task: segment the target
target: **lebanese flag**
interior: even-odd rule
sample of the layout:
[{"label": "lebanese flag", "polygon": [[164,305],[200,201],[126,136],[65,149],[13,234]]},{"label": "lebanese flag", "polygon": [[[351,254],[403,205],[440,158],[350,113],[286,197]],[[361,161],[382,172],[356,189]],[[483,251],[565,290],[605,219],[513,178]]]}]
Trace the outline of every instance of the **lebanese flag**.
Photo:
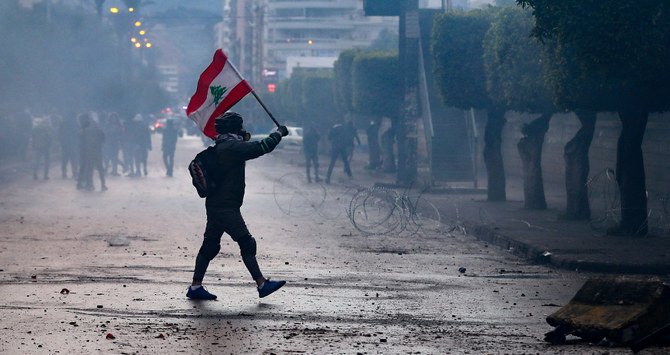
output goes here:
[{"label": "lebanese flag", "polygon": [[251,87],[240,75],[221,49],[217,49],[214,55],[212,62],[200,76],[195,94],[191,98],[186,110],[187,116],[194,121],[205,135],[215,140],[217,134],[214,127],[215,118],[218,117],[227,111],[249,93],[253,91]]}]

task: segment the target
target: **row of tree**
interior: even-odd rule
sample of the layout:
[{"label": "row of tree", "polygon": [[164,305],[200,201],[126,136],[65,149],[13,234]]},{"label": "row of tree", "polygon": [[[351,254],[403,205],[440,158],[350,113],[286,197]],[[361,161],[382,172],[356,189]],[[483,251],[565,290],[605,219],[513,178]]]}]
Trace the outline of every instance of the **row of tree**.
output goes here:
[{"label": "row of tree", "polygon": [[650,0],[637,1],[615,0],[606,2],[577,0],[517,0],[518,6],[445,14],[437,16],[432,39],[432,48],[437,64],[436,73],[445,104],[465,109],[476,108],[488,110],[484,156],[488,174],[489,200],[505,200],[505,184],[501,150],[501,133],[505,122],[504,113],[509,110],[537,114],[537,118],[522,128],[523,136],[517,146],[524,165],[524,193],[526,208],[546,208],[542,183],[541,162],[542,143],[553,113],[567,110],[575,112],[583,126],[565,146],[567,203],[567,217],[585,219],[590,217],[587,186],[589,168],[588,153],[595,127],[596,111],[617,111],[622,124],[617,153],[617,178],[621,199],[621,224],[615,232],[630,234],[646,234],[647,202],[643,159],[641,145],[649,113],[670,109],[670,3]]},{"label": "row of tree", "polygon": [[[434,18],[431,48],[436,65],[435,74],[445,105],[466,109],[485,109],[488,114],[485,135],[484,159],[488,175],[488,198],[493,201],[506,200],[505,176],[501,146],[506,111],[515,111],[535,114],[536,118],[522,128],[523,138],[516,144],[523,162],[525,207],[536,209],[546,208],[541,169],[542,146],[553,112],[574,111],[583,126],[565,146],[564,155],[566,162],[567,218],[587,219],[591,216],[588,200],[589,148],[593,137],[597,111],[617,111],[623,126],[618,144],[617,159],[617,180],[620,192],[622,217],[618,232],[629,234],[646,234],[647,207],[644,168],[641,145],[649,112],[668,110],[670,102],[670,3],[651,0],[634,1],[616,0],[605,2],[594,0],[518,0],[515,5],[441,14]],[[387,116],[395,123],[400,114],[402,86],[397,53],[351,50],[340,53],[333,72],[301,70],[280,84],[274,99],[284,114],[300,123],[315,122],[323,127],[353,115],[379,120]]]}]

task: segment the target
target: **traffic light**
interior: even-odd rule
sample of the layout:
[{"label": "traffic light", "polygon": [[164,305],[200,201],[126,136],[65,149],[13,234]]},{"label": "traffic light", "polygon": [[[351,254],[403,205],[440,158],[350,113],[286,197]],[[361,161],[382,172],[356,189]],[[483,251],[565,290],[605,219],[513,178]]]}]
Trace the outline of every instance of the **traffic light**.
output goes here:
[{"label": "traffic light", "polygon": [[269,83],[268,82],[267,87],[269,93],[274,93],[276,89],[276,84],[274,83]]}]

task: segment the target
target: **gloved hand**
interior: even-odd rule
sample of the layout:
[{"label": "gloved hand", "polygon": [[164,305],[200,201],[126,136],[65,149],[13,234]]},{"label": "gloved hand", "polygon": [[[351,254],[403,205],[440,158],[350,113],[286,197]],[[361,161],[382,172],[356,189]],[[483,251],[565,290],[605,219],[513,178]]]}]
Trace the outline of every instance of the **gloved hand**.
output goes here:
[{"label": "gloved hand", "polygon": [[283,138],[289,134],[288,130],[286,126],[282,125],[277,128],[277,132],[279,132]]}]

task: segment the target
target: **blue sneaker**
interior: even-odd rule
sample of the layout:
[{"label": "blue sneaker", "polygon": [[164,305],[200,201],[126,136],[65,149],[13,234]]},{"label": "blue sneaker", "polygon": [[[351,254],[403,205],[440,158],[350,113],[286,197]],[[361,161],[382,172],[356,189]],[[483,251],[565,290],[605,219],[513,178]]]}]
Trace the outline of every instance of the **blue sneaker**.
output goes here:
[{"label": "blue sneaker", "polygon": [[265,297],[271,294],[279,289],[284,285],[285,285],[286,281],[272,281],[269,279],[267,279],[261,288],[258,288],[259,296],[261,298]]},{"label": "blue sneaker", "polygon": [[203,285],[194,290],[189,285],[186,296],[190,299],[195,300],[216,300],[217,296],[208,292]]}]

